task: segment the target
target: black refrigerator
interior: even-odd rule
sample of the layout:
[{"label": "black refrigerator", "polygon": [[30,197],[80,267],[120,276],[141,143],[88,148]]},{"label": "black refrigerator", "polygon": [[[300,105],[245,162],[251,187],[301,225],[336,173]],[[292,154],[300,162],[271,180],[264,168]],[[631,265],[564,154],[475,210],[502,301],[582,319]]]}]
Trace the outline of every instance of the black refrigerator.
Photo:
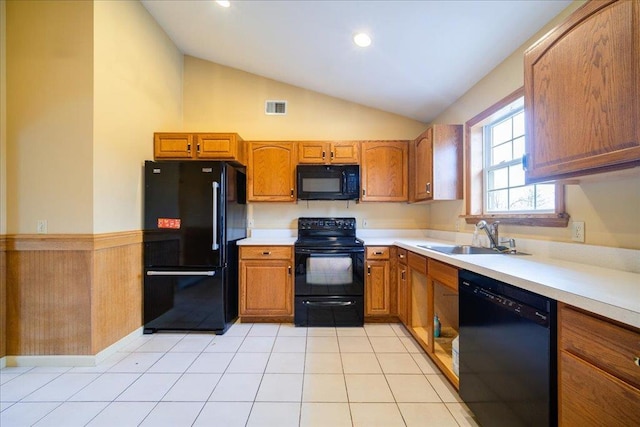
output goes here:
[{"label": "black refrigerator", "polygon": [[167,330],[211,331],[222,335],[238,316],[238,240],[246,237],[246,177],[244,169],[224,162],[180,161],[145,161],[144,223],[144,298],[143,316],[145,333]]}]

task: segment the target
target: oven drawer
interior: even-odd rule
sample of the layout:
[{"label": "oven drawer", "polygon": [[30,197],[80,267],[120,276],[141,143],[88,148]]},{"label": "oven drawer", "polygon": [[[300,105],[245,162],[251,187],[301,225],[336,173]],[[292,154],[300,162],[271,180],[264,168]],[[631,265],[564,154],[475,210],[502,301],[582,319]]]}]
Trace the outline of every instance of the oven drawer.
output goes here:
[{"label": "oven drawer", "polygon": [[343,327],[350,326],[354,327],[363,326],[364,322],[364,298],[361,296],[345,297],[339,296],[331,297],[295,297],[295,301],[294,322],[296,326],[339,327]]},{"label": "oven drawer", "polygon": [[291,259],[293,252],[293,248],[290,246],[240,246],[240,259]]}]

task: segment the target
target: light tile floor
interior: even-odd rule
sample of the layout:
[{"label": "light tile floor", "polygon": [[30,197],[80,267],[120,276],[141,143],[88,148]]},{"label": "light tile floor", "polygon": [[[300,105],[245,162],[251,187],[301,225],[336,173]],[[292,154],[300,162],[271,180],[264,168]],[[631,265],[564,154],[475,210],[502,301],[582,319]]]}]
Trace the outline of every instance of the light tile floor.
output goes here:
[{"label": "light tile floor", "polygon": [[5,427],[30,426],[225,426],[273,427],[409,426],[476,426],[474,419],[455,391],[402,326],[398,324],[368,324],[361,328],[297,328],[290,324],[234,324],[224,336],[192,333],[162,333],[141,336],[125,349],[98,366],[89,368],[35,367],[8,367],[0,371],[0,426]]}]

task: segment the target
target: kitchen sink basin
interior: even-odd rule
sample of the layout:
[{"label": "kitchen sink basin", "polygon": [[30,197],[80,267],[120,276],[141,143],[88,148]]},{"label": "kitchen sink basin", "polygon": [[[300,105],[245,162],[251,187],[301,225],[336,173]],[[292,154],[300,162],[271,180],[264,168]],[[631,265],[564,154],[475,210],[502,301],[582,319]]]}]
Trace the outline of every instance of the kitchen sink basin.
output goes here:
[{"label": "kitchen sink basin", "polygon": [[436,251],[446,254],[451,255],[461,255],[484,254],[493,254],[500,255],[504,254],[511,255],[529,255],[521,252],[511,252],[507,251],[503,252],[488,248],[466,245],[438,246],[426,245],[416,245],[419,247]]}]

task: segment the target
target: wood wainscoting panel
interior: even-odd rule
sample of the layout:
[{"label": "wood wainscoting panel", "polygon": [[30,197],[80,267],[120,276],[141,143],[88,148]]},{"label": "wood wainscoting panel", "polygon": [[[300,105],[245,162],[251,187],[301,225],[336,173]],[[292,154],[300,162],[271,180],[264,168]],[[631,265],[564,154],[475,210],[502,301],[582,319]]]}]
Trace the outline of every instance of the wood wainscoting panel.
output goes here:
[{"label": "wood wainscoting panel", "polygon": [[6,288],[6,236],[0,234],[0,358],[1,358],[7,355],[6,344],[7,330],[6,303],[7,299]]},{"label": "wood wainscoting panel", "polygon": [[7,321],[8,325],[7,346],[8,355],[91,355],[91,284],[92,278],[91,251],[16,251],[8,250],[7,255]]},{"label": "wood wainscoting panel", "polygon": [[142,233],[138,231],[92,235],[6,235],[6,257],[7,269],[6,284],[7,300],[6,354],[11,356],[30,355],[95,355],[142,325]]},{"label": "wood wainscoting panel", "polygon": [[102,249],[94,251],[94,279],[92,289],[92,353],[96,354],[138,328],[142,325],[142,246],[140,242]]}]

